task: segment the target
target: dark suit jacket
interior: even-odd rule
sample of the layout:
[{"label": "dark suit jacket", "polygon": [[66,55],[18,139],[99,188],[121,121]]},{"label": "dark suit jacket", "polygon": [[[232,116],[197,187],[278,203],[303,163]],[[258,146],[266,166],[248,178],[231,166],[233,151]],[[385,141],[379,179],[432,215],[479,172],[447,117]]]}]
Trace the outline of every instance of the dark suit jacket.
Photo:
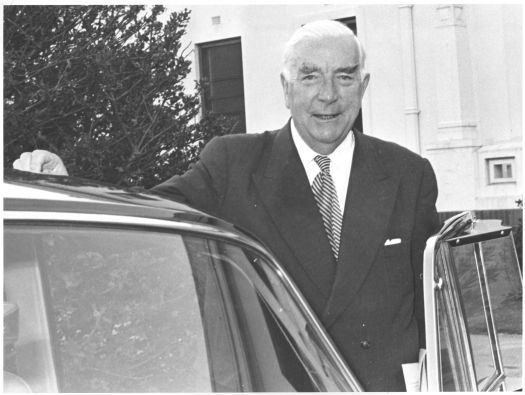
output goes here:
[{"label": "dark suit jacket", "polygon": [[[422,283],[422,257],[426,239],[436,230],[437,218],[435,207],[437,188],[434,173],[428,161],[400,146],[355,132],[356,143],[344,215],[338,265],[334,261],[319,212],[304,169],[292,140],[289,123],[283,129],[259,134],[232,135],[212,139],[201,153],[200,161],[183,176],[175,176],[153,190],[186,202],[196,208],[235,223],[258,236],[272,251],[294,280],[330,334],[351,368],[368,391],[405,391],[401,363],[417,361],[419,347],[424,345],[424,329]],[[402,239],[400,244],[384,246],[386,239]]]}]

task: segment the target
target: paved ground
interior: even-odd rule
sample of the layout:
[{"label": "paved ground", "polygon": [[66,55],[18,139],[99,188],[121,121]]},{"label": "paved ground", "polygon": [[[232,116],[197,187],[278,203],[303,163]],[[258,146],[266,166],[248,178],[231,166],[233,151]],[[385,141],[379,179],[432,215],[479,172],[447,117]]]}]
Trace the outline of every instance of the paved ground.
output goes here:
[{"label": "paved ground", "polygon": [[[522,335],[500,334],[499,339],[505,373],[507,377],[507,391],[514,391],[523,387],[522,380],[523,369],[522,362]],[[490,351],[488,337],[481,335],[471,335],[472,344],[474,355],[474,361],[478,375],[478,379],[485,377],[494,370],[494,365]]]}]

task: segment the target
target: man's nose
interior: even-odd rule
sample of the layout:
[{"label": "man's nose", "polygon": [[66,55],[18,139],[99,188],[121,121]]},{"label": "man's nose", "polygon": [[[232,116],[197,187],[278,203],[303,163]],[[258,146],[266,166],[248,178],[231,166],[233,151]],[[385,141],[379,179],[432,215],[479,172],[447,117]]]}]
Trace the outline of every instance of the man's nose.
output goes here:
[{"label": "man's nose", "polygon": [[337,100],[337,89],[332,79],[324,79],[320,86],[318,96],[319,100],[326,102],[332,102],[336,100]]}]

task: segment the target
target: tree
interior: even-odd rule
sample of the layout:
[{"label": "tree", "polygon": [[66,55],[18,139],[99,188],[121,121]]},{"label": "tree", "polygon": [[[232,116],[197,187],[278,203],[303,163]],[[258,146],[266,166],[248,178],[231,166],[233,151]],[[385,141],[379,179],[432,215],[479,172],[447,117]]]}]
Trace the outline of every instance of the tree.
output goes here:
[{"label": "tree", "polygon": [[39,148],[50,150],[59,154],[72,174],[124,186],[131,185],[152,186],[174,174],[181,174],[195,160],[204,144],[213,136],[230,133],[234,122],[224,117],[208,114],[197,120],[200,110],[198,85],[194,92],[186,93],[183,82],[190,71],[190,48],[181,46],[181,38],[186,32],[190,11],[173,12],[165,24],[158,19],[165,10],[163,6],[115,6],[4,6],[4,164],[7,168],[23,152]]}]

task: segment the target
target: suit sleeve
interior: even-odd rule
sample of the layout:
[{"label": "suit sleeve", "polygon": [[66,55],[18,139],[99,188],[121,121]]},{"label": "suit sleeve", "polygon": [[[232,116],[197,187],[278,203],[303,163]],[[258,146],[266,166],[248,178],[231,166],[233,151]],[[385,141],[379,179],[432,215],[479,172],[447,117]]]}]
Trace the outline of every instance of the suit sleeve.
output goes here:
[{"label": "suit sleeve", "polygon": [[428,160],[425,159],[419,194],[417,201],[415,224],[413,231],[413,242],[412,246],[411,257],[413,268],[415,288],[415,313],[418,323],[420,343],[420,348],[425,348],[425,328],[424,305],[423,282],[423,255],[427,239],[439,230],[439,221],[436,208],[436,201],[438,192],[436,178],[433,170]]},{"label": "suit sleeve", "polygon": [[220,137],[215,137],[206,145],[201,153],[200,158],[187,172],[182,175],[177,175],[152,188],[151,191],[167,198],[185,203],[197,209],[212,215],[217,215],[218,208],[223,198],[227,182],[227,165],[228,159],[225,145]]}]

